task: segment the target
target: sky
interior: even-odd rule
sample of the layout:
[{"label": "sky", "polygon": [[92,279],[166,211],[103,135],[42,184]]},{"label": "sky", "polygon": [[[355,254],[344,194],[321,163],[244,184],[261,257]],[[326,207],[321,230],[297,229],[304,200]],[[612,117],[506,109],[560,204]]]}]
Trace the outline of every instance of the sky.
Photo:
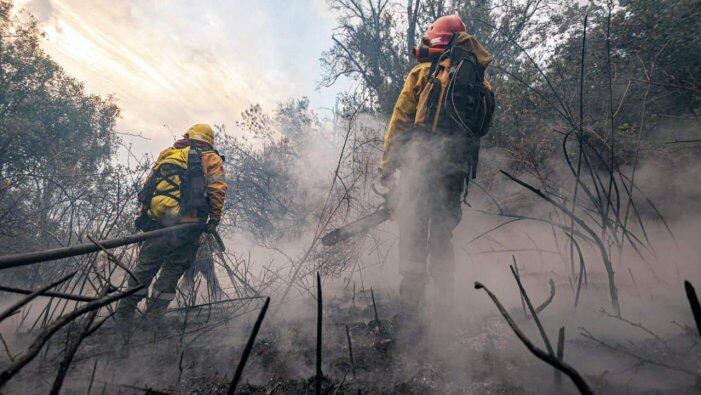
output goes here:
[{"label": "sky", "polygon": [[226,124],[232,126],[246,106],[259,103],[270,110],[278,102],[293,97],[309,96],[313,108],[332,107],[338,90],[343,89],[343,81],[337,87],[316,89],[321,73],[319,58],[322,51],[330,47],[334,18],[323,0],[88,0],[14,0],[18,9],[24,8],[38,19],[47,37],[43,44],[45,51],[71,75],[84,82],[88,92],[103,95],[114,95],[122,111],[118,132],[144,135],[151,140],[125,138],[136,143],[138,152],[147,152],[171,143],[174,135],[180,135],[193,123]]}]

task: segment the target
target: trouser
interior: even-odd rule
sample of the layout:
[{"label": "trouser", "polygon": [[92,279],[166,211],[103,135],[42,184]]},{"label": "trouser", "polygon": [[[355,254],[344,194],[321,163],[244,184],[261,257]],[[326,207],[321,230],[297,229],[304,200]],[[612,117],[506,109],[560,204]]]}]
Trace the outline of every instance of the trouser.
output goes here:
[{"label": "trouser", "polygon": [[[153,312],[157,313],[165,311],[171,301],[175,298],[178,281],[185,271],[189,268],[197,253],[201,231],[181,231],[168,234],[156,239],[148,240],[143,243],[140,250],[138,263],[134,271],[135,279],[130,276],[128,283],[130,287],[137,286],[137,279],[139,284],[150,284],[160,269],[160,274],[154,283],[151,295],[147,300],[147,312]],[[122,300],[117,307],[116,315],[118,319],[132,319],[138,303],[142,299],[148,297],[148,287]]]},{"label": "trouser", "polygon": [[452,148],[449,141],[437,141],[430,139],[416,142],[410,151],[410,161],[405,161],[401,168],[396,216],[400,232],[399,242],[400,272],[402,279],[400,286],[400,297],[404,305],[410,309],[418,307],[423,304],[425,288],[430,278],[433,282],[439,298],[444,303],[449,304],[452,298],[455,264],[455,255],[452,240],[454,230],[461,220],[462,214],[461,206],[466,172],[446,161]]}]

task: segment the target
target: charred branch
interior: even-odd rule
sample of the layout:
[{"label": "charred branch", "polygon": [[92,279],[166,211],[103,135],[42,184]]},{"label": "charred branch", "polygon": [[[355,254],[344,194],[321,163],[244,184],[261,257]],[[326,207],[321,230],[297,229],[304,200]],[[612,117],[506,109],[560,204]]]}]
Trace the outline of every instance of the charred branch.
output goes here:
[{"label": "charred branch", "polygon": [[76,271],[71,272],[71,273],[56,281],[55,281],[48,285],[30,293],[27,297],[23,298],[15,303],[0,314],[0,322],[13,314],[17,310],[48,290],[72,278],[76,273]]},{"label": "charred branch", "polygon": [[589,386],[579,373],[575,369],[564,362],[559,360],[556,356],[550,354],[536,347],[525,335],[511,317],[495,295],[487,288],[479,282],[475,282],[475,289],[483,289],[493,301],[501,314],[522,343],[538,358],[566,374],[573,382],[582,395],[594,395]]},{"label": "charred branch", "polygon": [[230,395],[234,394],[242,376],[244,368],[253,346],[261,325],[269,307],[270,299],[268,296],[257,318],[247,342],[233,378],[227,393]]},{"label": "charred branch", "polygon": [[700,336],[701,336],[701,306],[695,290],[689,281],[685,281],[684,283],[686,295],[689,302],[692,313]]},{"label": "charred branch", "polygon": [[135,293],[146,287],[143,284],[123,292],[104,297],[89,303],[59,318],[43,330],[29,348],[20,356],[16,358],[16,361],[0,373],[0,388],[6,384],[12,377],[36,357],[48,340],[57,332],[62,328],[83,314],[96,310]]}]

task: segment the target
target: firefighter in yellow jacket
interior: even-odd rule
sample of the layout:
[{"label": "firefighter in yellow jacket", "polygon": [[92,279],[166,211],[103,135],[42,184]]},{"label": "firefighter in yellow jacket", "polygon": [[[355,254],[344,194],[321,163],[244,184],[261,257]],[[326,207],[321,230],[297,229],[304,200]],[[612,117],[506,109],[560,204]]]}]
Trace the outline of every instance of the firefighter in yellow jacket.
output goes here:
[{"label": "firefighter in yellow jacket", "polygon": [[[426,102],[430,96],[430,84],[441,78],[437,70],[449,60],[441,56],[449,45],[473,54],[482,71],[493,58],[475,38],[466,33],[465,25],[457,15],[443,16],[434,22],[423,37],[421,46],[414,51],[418,63],[410,72],[395,105],[384,139],[384,152],[381,164],[381,182],[388,187],[394,187],[397,169],[401,175],[395,189],[398,200],[394,217],[400,229],[399,250],[401,282],[399,291],[402,309],[399,316],[411,322],[422,322],[425,318],[425,289],[431,279],[436,292],[437,308],[448,309],[452,301],[455,261],[452,239],[453,231],[462,218],[461,206],[466,180],[473,171],[470,167],[477,164],[470,161],[470,152],[479,141],[479,137],[470,137],[471,133],[446,131],[437,120],[438,114],[433,117],[426,113],[434,110]],[[491,89],[481,73],[479,80],[482,91],[491,93]],[[438,97],[445,101],[445,92]],[[448,81],[443,81],[446,89]]]},{"label": "firefighter in yellow jacket", "polygon": [[[160,153],[139,196],[141,215],[137,220],[137,228],[147,231],[180,223],[207,222],[207,232],[214,232],[221,219],[227,188],[222,158],[214,148],[214,132],[210,125],[196,124],[190,128],[182,139]],[[171,301],[175,298],[178,281],[195,259],[202,231],[182,231],[144,242],[141,247],[138,264],[134,271],[136,279],[129,277],[129,287],[139,284],[150,284],[160,269],[146,306],[146,313],[157,313],[165,311]],[[144,289],[119,303],[116,314],[118,320],[127,321],[133,318],[137,303],[148,296],[148,290]]]}]

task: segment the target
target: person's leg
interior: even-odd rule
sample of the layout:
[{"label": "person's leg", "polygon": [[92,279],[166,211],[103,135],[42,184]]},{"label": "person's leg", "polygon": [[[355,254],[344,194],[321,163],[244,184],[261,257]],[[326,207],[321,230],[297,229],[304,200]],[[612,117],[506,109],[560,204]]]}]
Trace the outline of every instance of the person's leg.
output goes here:
[{"label": "person's leg", "polygon": [[[160,239],[145,241],[141,246],[137,265],[133,271],[136,279],[129,276],[128,285],[129,288],[142,284],[150,284],[153,279],[160,268],[163,261],[162,253],[163,249],[163,244]],[[139,301],[148,296],[148,287],[147,287],[121,300],[116,308],[115,317],[118,321],[128,321],[132,319]]]},{"label": "person's leg", "polygon": [[177,285],[180,278],[183,274],[191,265],[197,252],[200,233],[184,233],[174,235],[172,242],[172,251],[166,255],[159,275],[154,283],[152,294],[147,303],[147,312],[156,314],[163,313],[167,308],[171,301],[175,298]]},{"label": "person's leg", "polygon": [[428,246],[430,257],[429,273],[432,280],[436,298],[436,307],[445,308],[452,305],[454,283],[455,255],[452,239],[454,230],[460,222],[462,216],[461,201],[463,189],[464,175],[454,175],[444,176],[437,179],[436,193],[431,210],[431,215],[429,231]]},{"label": "person's leg", "polygon": [[425,289],[428,282],[427,263],[428,249],[427,245],[429,218],[428,193],[425,180],[426,176],[416,171],[402,170],[399,188],[399,202],[395,214],[395,219],[399,227],[399,271],[401,278],[399,290],[402,312],[413,319],[422,319],[425,302]]}]

